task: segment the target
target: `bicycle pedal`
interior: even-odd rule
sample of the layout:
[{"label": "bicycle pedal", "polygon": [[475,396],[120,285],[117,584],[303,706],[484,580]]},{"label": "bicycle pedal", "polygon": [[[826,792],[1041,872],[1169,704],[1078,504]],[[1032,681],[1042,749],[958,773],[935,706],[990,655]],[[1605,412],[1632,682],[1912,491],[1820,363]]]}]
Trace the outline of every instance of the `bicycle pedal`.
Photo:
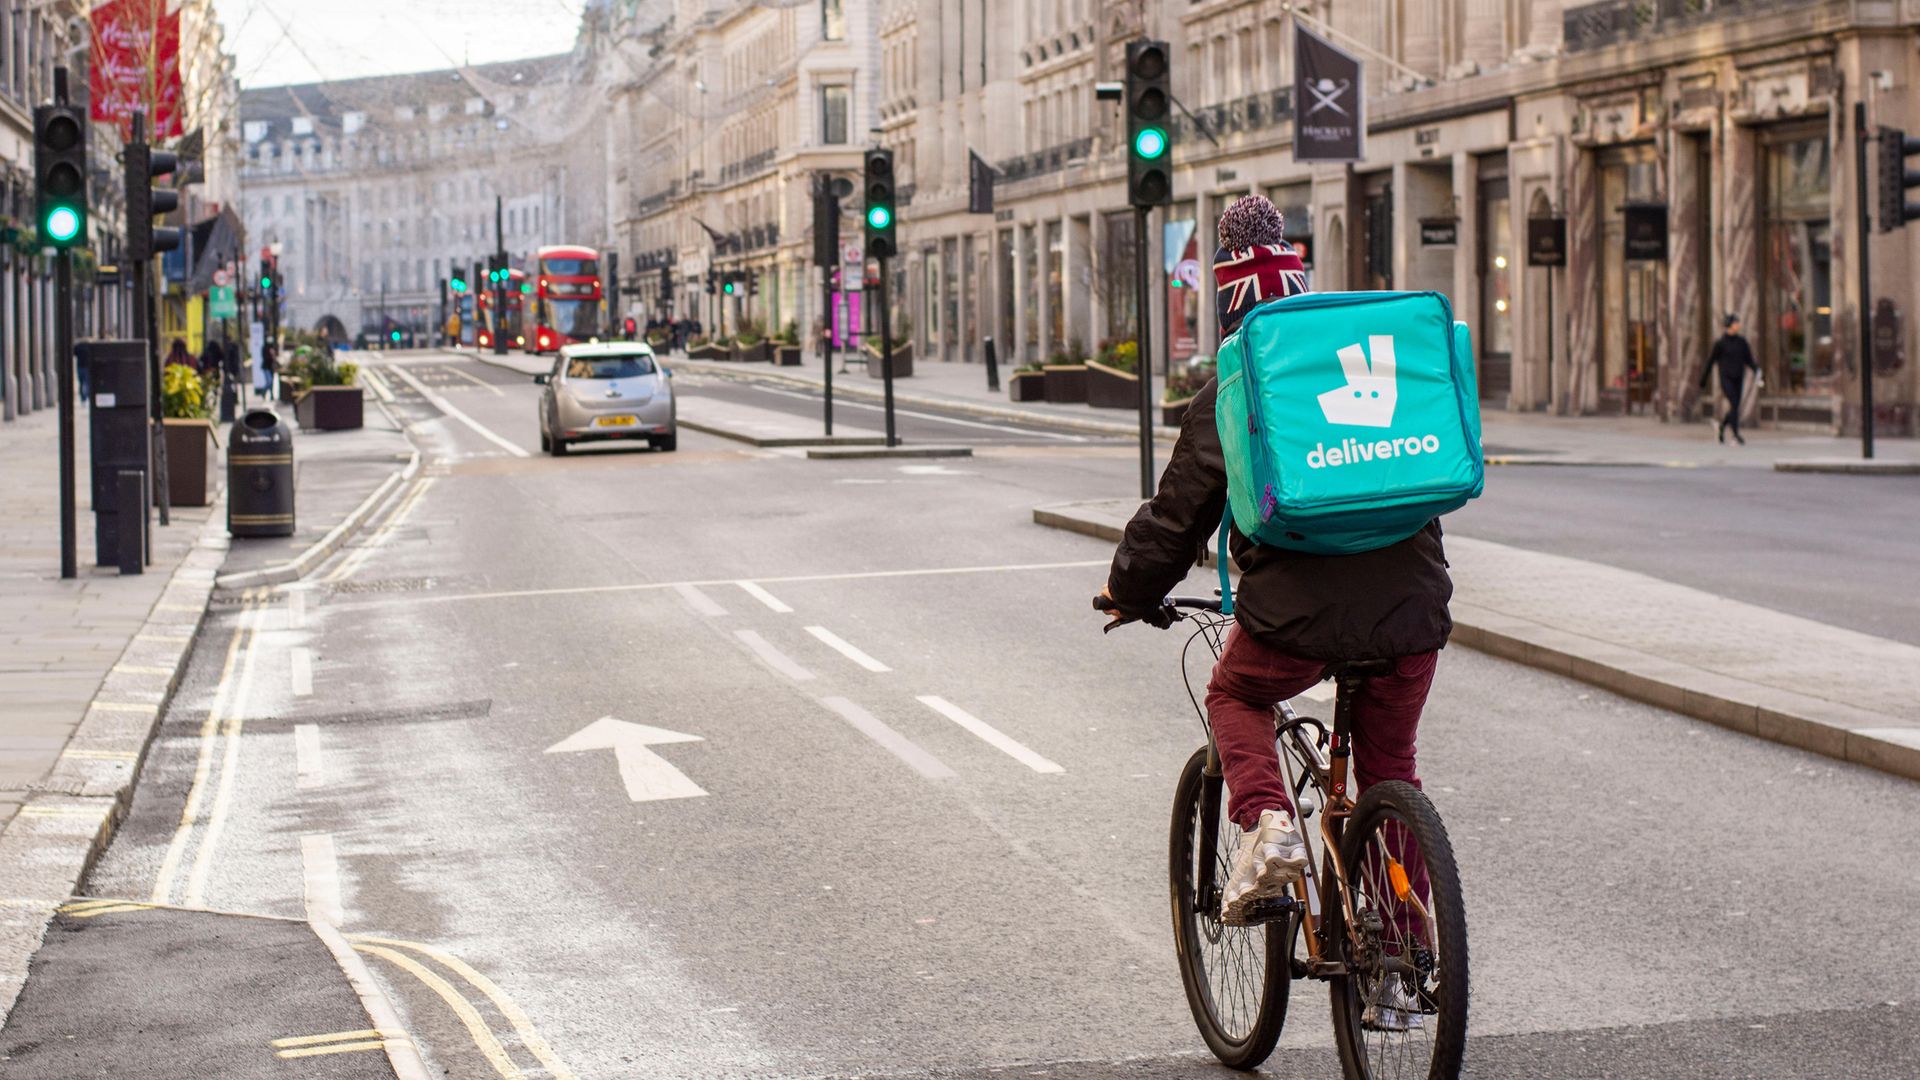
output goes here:
[{"label": "bicycle pedal", "polygon": [[1291,897],[1276,897],[1257,901],[1249,907],[1243,925],[1260,925],[1290,918],[1298,912],[1298,901]]}]

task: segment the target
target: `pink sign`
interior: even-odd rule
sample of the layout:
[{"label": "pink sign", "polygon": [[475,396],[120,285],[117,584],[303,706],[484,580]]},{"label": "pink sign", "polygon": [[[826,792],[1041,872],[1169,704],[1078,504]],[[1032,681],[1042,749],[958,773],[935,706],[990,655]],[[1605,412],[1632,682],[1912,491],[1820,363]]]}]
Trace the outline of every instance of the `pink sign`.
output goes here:
[{"label": "pink sign", "polygon": [[833,342],[836,348],[855,348],[859,347],[862,292],[849,292],[836,290],[833,294],[834,321],[833,326]]},{"label": "pink sign", "polygon": [[91,120],[116,124],[126,139],[134,111],[147,112],[149,138],[156,140],[178,137],[184,132],[180,65],[180,12],[167,10],[169,0],[112,0],[91,10],[92,36],[90,72]]}]

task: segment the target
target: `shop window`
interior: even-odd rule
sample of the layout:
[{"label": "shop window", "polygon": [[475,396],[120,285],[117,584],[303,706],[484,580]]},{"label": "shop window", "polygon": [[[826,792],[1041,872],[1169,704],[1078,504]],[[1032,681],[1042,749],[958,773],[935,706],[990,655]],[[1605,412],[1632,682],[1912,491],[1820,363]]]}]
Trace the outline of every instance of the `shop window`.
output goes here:
[{"label": "shop window", "polygon": [[1479,194],[1480,220],[1480,325],[1475,328],[1480,343],[1479,396],[1484,400],[1504,403],[1510,390],[1513,341],[1512,285],[1515,256],[1508,182],[1505,176],[1481,181]]},{"label": "shop window", "polygon": [[1766,219],[1764,226],[1761,279],[1765,309],[1760,343],[1766,377],[1773,386],[1791,392],[1830,392],[1839,373],[1832,327],[1831,285],[1830,148],[1823,130],[1767,143],[1763,148]]}]

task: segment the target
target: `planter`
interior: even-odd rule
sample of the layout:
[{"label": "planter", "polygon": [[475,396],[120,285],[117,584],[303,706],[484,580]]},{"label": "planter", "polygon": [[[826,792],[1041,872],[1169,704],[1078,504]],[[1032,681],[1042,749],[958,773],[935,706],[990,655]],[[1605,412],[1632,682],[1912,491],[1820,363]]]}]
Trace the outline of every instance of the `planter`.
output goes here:
[{"label": "planter", "polygon": [[[893,374],[896,379],[912,376],[914,372],[913,363],[913,349],[911,343],[895,344],[892,355],[893,365]],[[873,350],[866,350],[867,370],[870,377],[881,380],[884,376],[880,354]]]},{"label": "planter", "polygon": [[732,351],[729,347],[709,343],[688,348],[688,358],[695,360],[724,361],[732,359]]},{"label": "planter", "polygon": [[301,392],[304,388],[304,383],[301,379],[289,376],[280,376],[277,381],[278,391],[278,400],[283,403],[291,404],[297,401]]},{"label": "planter", "polygon": [[1085,403],[1088,399],[1088,369],[1086,364],[1045,365],[1045,400],[1050,403]]},{"label": "planter", "polygon": [[736,344],[733,348],[733,359],[742,362],[770,362],[772,358],[771,345],[767,340],[761,340],[749,345],[740,345]]},{"label": "planter", "polygon": [[310,388],[296,400],[296,415],[301,428],[316,430],[341,430],[356,429],[363,426],[363,389],[357,386],[328,386]]},{"label": "planter", "polygon": [[1086,366],[1086,401],[1095,408],[1123,409],[1139,409],[1139,380],[1136,375],[1107,367],[1097,362],[1089,362]]},{"label": "planter", "polygon": [[207,419],[166,418],[163,422],[166,441],[169,498],[173,506],[209,506],[212,485],[210,481],[213,457],[210,447],[216,445],[217,436],[212,422]]},{"label": "planter", "polygon": [[1193,399],[1188,398],[1173,402],[1164,402],[1160,405],[1162,426],[1177,427],[1182,425],[1187,411]]},{"label": "planter", "polygon": [[781,344],[776,347],[776,361],[779,366],[800,366],[803,362],[803,350],[798,344]]},{"label": "planter", "polygon": [[1029,371],[1014,373],[1010,378],[1008,388],[1010,399],[1015,402],[1036,402],[1045,400],[1046,376],[1044,372]]}]

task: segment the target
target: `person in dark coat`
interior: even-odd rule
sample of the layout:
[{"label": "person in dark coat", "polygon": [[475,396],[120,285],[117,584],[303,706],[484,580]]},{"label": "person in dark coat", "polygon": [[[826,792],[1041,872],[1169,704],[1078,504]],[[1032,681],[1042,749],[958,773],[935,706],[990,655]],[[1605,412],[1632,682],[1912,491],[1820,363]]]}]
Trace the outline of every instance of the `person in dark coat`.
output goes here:
[{"label": "person in dark coat", "polygon": [[1718,441],[1724,443],[1730,427],[1737,443],[1745,445],[1739,429],[1739,422],[1746,371],[1751,369],[1758,373],[1759,368],[1747,339],[1740,333],[1741,323],[1737,315],[1729,313],[1724,318],[1724,333],[1713,345],[1699,381],[1700,389],[1705,390],[1713,373],[1718,370],[1721,389],[1727,401],[1726,412],[1718,428]]},{"label": "person in dark coat", "polygon": [[[1229,550],[1243,573],[1235,596],[1234,623],[1207,689],[1206,708],[1226,776],[1228,815],[1243,832],[1234,868],[1223,889],[1223,919],[1241,919],[1253,901],[1277,895],[1299,875],[1306,859],[1274,745],[1272,708],[1320,682],[1329,663],[1342,660],[1391,659],[1393,672],[1371,679],[1355,700],[1354,762],[1359,789],[1390,778],[1417,784],[1414,738],[1440,650],[1449,638],[1451,585],[1437,519],[1406,540],[1376,550],[1334,557],[1263,546],[1233,530]],[[1215,419],[1217,384],[1209,381],[1190,404],[1156,494],[1128,523],[1114,557],[1105,594],[1121,614],[1153,622],[1163,598],[1184,579],[1222,518],[1229,493],[1224,454]],[[1281,215],[1264,196],[1246,196],[1229,209],[1219,224],[1221,251],[1214,259],[1221,336],[1233,333],[1249,309],[1264,300],[1304,290],[1300,259],[1282,238]],[[1424,867],[1408,866],[1416,888],[1424,888]]]},{"label": "person in dark coat", "polygon": [[165,359],[163,366],[184,365],[190,367],[195,367],[194,359],[183,339],[174,339],[169,352]]},{"label": "person in dark coat", "polygon": [[198,370],[203,377],[216,376],[221,373],[223,356],[218,342],[210,337],[206,342],[198,362]]}]

